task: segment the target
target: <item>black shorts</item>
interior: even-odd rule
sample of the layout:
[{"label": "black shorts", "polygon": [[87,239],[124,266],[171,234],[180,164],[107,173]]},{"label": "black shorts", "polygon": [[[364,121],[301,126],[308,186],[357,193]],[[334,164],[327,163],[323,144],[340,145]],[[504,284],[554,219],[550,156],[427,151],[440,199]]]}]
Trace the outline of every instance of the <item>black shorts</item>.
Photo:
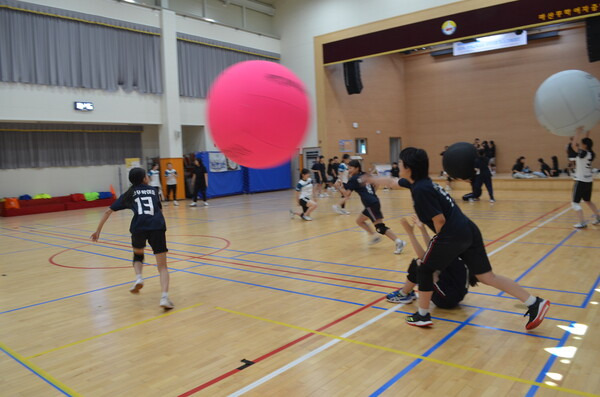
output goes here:
[{"label": "black shorts", "polygon": [[314,175],[314,179],[316,184],[321,184],[322,182],[321,183],[321,178],[319,173],[315,173]]},{"label": "black shorts", "polygon": [[133,248],[142,249],[146,247],[146,240],[152,248],[154,254],[158,254],[168,252],[166,241],[165,230],[155,230],[151,231],[143,231],[132,234],[131,239]]},{"label": "black shorts", "polygon": [[310,200],[311,199],[306,198],[303,198],[299,199],[299,204],[302,208],[304,214],[308,209],[308,205],[307,205]]},{"label": "black shorts", "polygon": [[383,219],[383,215],[381,211],[380,204],[381,203],[378,203],[371,206],[365,208],[362,212],[362,214],[366,216],[373,222],[374,222],[378,219]]},{"label": "black shorts", "polygon": [[[461,270],[460,267],[464,268],[465,264],[456,258],[445,270],[441,272],[438,281],[434,284],[432,300],[437,307],[447,309],[455,308],[464,298],[468,291],[466,286],[468,274],[465,269],[462,273],[455,270]],[[418,283],[418,267],[417,260],[413,259],[408,269],[407,279],[416,284]]]},{"label": "black shorts", "polygon": [[575,181],[573,189],[573,196],[572,200],[574,203],[578,203],[582,200],[588,202],[591,200],[593,182],[589,182]]},{"label": "black shorts", "polygon": [[442,271],[454,261],[458,257],[462,258],[468,268],[470,273],[474,275],[483,274],[492,270],[490,262],[486,252],[481,233],[478,228],[470,219],[468,223],[454,231],[449,236],[443,233],[442,235],[435,235],[431,240],[427,250],[423,259],[423,263],[428,263],[432,269]]}]

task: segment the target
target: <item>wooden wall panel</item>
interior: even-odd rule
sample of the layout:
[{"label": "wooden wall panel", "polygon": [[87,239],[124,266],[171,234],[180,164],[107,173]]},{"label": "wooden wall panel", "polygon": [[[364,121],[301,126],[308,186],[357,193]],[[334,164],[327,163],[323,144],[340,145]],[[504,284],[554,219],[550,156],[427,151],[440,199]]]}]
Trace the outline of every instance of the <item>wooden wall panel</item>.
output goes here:
[{"label": "wooden wall panel", "polygon": [[[353,139],[361,134],[369,139],[368,162],[389,162],[388,137],[402,136],[404,146],[417,146],[426,149],[430,155],[432,173],[441,169],[440,153],[444,146],[460,140],[472,141],[476,137],[485,140],[494,140],[498,147],[499,172],[509,172],[517,156],[524,155],[531,167],[537,169],[537,157],[544,157],[548,163],[552,155],[558,155],[561,167],[565,164],[564,148],[567,139],[552,135],[540,126],[535,117],[532,103],[536,90],[545,79],[556,72],[569,69],[582,69],[600,78],[600,63],[588,63],[586,49],[585,30],[582,24],[575,28],[561,31],[559,38],[534,41],[523,47],[457,57],[432,57],[427,53],[411,55],[396,54],[367,59],[360,63],[364,88],[363,93],[350,96],[345,93],[342,66],[330,66],[326,68],[326,109],[327,133],[321,136],[327,141],[323,146],[326,154],[337,152],[337,139]],[[354,131],[351,126],[352,121],[359,122],[360,128]],[[600,143],[600,136],[597,131],[591,134]],[[374,134],[378,128],[382,134]]]}]

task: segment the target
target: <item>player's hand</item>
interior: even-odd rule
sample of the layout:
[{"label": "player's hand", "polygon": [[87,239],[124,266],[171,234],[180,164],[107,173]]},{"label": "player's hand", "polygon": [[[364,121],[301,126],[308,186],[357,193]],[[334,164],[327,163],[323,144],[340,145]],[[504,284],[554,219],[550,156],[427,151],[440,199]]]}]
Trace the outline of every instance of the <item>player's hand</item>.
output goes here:
[{"label": "player's hand", "polygon": [[413,214],[411,217],[411,219],[417,227],[421,228],[424,227],[423,223],[419,220],[416,214]]},{"label": "player's hand", "polygon": [[406,218],[402,218],[400,222],[407,233],[413,233],[414,225],[414,223],[409,222]]},{"label": "player's hand", "polygon": [[94,232],[90,237],[91,240],[95,242],[97,242],[99,238],[100,234],[100,232]]}]

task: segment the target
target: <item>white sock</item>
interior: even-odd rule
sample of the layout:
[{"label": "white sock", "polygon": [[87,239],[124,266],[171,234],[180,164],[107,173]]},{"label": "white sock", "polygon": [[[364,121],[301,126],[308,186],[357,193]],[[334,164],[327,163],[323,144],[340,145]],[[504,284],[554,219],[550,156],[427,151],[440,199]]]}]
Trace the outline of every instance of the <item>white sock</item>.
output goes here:
[{"label": "white sock", "polygon": [[399,292],[399,294],[400,296],[405,297],[409,294],[404,293],[401,289]]},{"label": "white sock", "polygon": [[423,309],[419,307],[418,309],[418,313],[422,316],[426,316],[429,312],[429,309]]},{"label": "white sock", "polygon": [[535,297],[532,295],[528,296],[530,297],[523,303],[527,306],[530,306],[534,304],[536,301],[536,297]]},{"label": "white sock", "polygon": [[161,298],[168,298],[168,292],[163,292]]},{"label": "white sock", "polygon": [[137,274],[139,275],[136,275],[136,282],[141,283],[139,282],[143,283],[143,279],[141,274]]}]

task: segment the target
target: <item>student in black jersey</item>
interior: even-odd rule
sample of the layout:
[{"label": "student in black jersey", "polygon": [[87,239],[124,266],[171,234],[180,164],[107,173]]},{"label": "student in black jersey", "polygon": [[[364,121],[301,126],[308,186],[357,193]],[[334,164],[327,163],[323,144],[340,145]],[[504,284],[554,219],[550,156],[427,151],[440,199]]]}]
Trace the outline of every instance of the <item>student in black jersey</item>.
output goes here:
[{"label": "student in black jersey", "polygon": [[142,273],[144,257],[144,249],[147,241],[152,248],[156,259],[162,291],[160,306],[167,310],[175,307],[168,297],[169,281],[169,275],[166,260],[166,254],[168,250],[166,244],[166,225],[161,206],[158,189],[148,185],[150,179],[143,168],[132,168],[129,173],[129,179],[132,185],[129,189],[114,202],[104,214],[100,221],[96,231],[90,236],[94,242],[98,241],[103,226],[113,212],[125,209],[131,209],[134,213],[130,227],[133,254],[133,265],[136,275],[136,281],[130,289],[130,293],[138,293],[144,284]]},{"label": "student in black jersey", "polygon": [[[477,280],[469,271],[463,260],[459,256],[442,271],[438,271],[434,272],[434,288],[432,296],[432,301],[438,308],[450,309],[456,307],[464,298],[468,292],[469,284],[473,286],[477,285]],[[412,260],[408,269],[407,279],[404,286],[399,290],[391,293],[386,296],[388,302],[395,303],[403,303],[408,304],[417,299],[414,289],[418,281],[418,268],[421,263],[421,259],[415,259]],[[427,247],[429,243],[429,236],[425,227],[414,215],[411,221],[404,218],[400,221],[402,225],[409,237],[412,245],[418,257],[421,258],[426,254],[415,235],[414,230],[415,224],[419,229]]]},{"label": "student in black jersey", "polygon": [[[435,271],[443,271],[458,257],[462,258],[469,270],[481,282],[503,291],[525,303],[529,310],[524,314],[530,316],[525,329],[534,329],[542,322],[550,306],[550,301],[531,295],[513,280],[493,273],[479,229],[469,218],[465,216],[447,192],[429,178],[429,162],[427,154],[423,149],[410,147],[401,151],[399,164],[401,179],[397,181],[397,185],[410,189],[415,211],[419,220],[436,233],[430,241],[417,272],[419,289],[418,311],[406,319],[408,324],[421,327],[432,325],[429,307],[434,287],[433,275]],[[381,184],[390,183],[389,179],[380,181]]]},{"label": "student in black jersey", "polygon": [[399,171],[398,163],[393,161],[390,173],[392,177],[399,178],[399,174],[400,170]]},{"label": "student in black jersey", "polygon": [[381,209],[380,202],[372,186],[361,179],[368,177],[362,170],[361,163],[357,160],[351,160],[348,164],[348,169],[350,178],[347,183],[342,183],[339,179],[336,183],[336,186],[345,197],[349,197],[353,190],[360,196],[361,201],[365,208],[356,220],[356,223],[370,235],[370,244],[378,243],[381,239],[371,228],[366,221],[370,219],[373,223],[378,234],[386,236],[396,244],[395,254],[400,254],[406,243],[395,235],[394,232],[383,223],[383,216]]}]

